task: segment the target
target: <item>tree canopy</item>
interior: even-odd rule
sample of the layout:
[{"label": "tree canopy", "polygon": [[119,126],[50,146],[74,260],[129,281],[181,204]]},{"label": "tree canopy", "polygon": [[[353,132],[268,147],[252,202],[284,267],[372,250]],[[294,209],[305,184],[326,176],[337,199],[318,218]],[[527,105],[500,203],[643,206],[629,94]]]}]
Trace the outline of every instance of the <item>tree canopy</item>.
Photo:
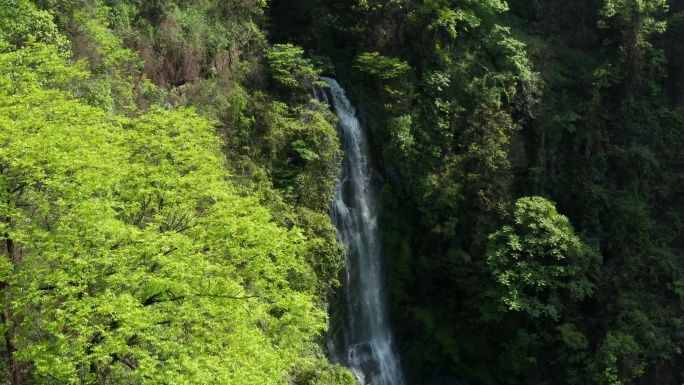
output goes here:
[{"label": "tree canopy", "polygon": [[380,228],[389,308],[407,383],[664,385],[684,382],[683,356],[684,240],[684,155],[684,5],[673,0],[339,0],[195,0],[0,0],[0,333],[0,383],[17,384],[353,384],[352,373],[329,360],[335,356],[326,329],[339,330],[335,316],[343,258],[329,214],[342,156],[332,109],[311,97],[319,75],[334,76],[344,87],[366,130],[373,167],[372,183],[381,194]]}]

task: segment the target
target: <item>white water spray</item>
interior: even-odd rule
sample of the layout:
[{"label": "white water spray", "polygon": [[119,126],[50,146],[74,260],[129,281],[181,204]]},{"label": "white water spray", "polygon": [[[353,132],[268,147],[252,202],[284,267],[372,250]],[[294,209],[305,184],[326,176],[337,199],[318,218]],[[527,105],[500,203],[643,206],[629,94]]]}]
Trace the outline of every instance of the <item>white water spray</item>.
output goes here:
[{"label": "white water spray", "polygon": [[338,358],[342,364],[350,367],[361,384],[385,385],[404,385],[398,356],[395,351],[384,297],[382,292],[381,251],[379,241],[377,211],[375,193],[371,185],[372,175],[365,137],[355,113],[343,90],[335,80],[328,78],[320,78],[330,86],[330,101],[324,90],[314,90],[319,101],[330,103],[339,119],[338,134],[345,154],[332,208],[332,218],[338,232],[338,239],[346,246],[344,287],[346,306],[344,324],[344,355]]}]

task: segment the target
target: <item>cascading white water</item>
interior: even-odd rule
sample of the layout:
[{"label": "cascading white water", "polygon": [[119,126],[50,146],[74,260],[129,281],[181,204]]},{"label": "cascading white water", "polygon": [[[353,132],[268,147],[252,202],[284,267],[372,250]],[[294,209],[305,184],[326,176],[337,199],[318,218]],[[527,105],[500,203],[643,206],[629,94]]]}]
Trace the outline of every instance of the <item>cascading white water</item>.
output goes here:
[{"label": "cascading white water", "polygon": [[339,117],[338,134],[345,154],[332,208],[332,218],[338,232],[339,240],[346,246],[344,287],[345,291],[344,347],[343,356],[338,358],[341,363],[351,368],[360,383],[378,385],[404,385],[398,356],[393,348],[393,340],[382,290],[382,269],[381,250],[379,242],[376,195],[372,186],[372,174],[365,137],[355,113],[343,90],[335,80],[328,78],[320,78],[329,85],[330,101],[323,90],[315,90],[316,97],[321,101],[332,104],[335,114]]}]

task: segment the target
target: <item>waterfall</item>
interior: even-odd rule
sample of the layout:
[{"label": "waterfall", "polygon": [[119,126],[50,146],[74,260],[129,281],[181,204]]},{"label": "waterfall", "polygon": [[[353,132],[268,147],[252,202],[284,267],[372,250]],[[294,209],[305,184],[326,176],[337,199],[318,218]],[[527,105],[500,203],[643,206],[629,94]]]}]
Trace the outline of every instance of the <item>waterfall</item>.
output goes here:
[{"label": "waterfall", "polygon": [[344,294],[343,324],[344,344],[337,353],[337,360],[351,369],[361,384],[385,385],[404,385],[398,356],[395,351],[383,293],[381,248],[379,242],[376,194],[372,186],[372,174],[365,137],[354,110],[341,87],[334,79],[322,78],[329,86],[329,95],[321,89],[313,91],[319,101],[330,103],[339,119],[338,133],[344,154],[331,214],[340,242],[346,246],[344,280],[343,284]]}]

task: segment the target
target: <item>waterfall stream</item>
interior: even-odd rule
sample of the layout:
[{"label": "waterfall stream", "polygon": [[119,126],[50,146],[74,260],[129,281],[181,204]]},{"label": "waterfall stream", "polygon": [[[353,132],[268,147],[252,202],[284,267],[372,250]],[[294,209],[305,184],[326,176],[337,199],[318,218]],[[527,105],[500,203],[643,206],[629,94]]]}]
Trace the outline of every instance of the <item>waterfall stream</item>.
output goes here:
[{"label": "waterfall stream", "polygon": [[376,194],[372,186],[372,173],[365,136],[355,112],[343,90],[335,80],[328,78],[320,78],[330,86],[328,92],[318,89],[315,94],[319,101],[330,103],[339,119],[338,133],[344,155],[332,209],[332,220],[338,232],[338,238],[346,247],[344,279],[344,297],[343,322],[344,346],[339,346],[337,360],[351,369],[361,384],[385,385],[404,385],[398,356],[395,351],[383,291],[381,246],[379,242]]}]

